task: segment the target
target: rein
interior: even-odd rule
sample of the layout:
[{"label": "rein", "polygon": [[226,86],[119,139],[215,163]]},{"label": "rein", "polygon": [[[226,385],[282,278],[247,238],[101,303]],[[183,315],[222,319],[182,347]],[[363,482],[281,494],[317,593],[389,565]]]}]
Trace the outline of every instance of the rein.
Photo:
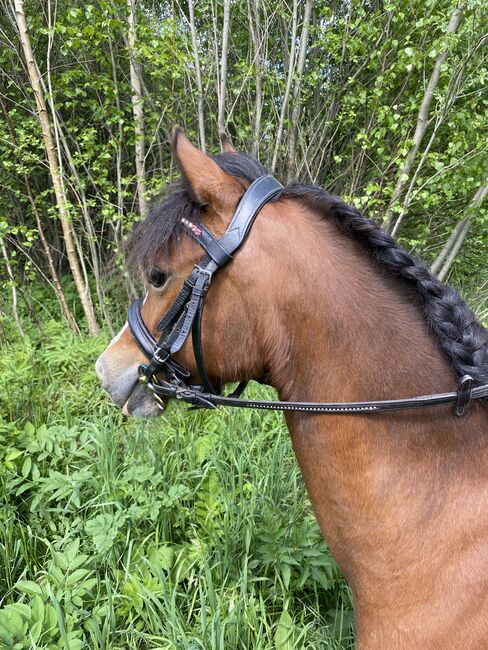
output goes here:
[{"label": "rein", "polygon": [[[185,219],[181,221],[190,236],[202,246],[207,253],[194,267],[175,300],[156,328],[161,334],[157,342],[145,325],[141,312],[143,299],[136,300],[129,306],[128,323],[132,336],[150,363],[139,365],[139,382],[152,392],[154,398],[160,407],[164,408],[163,397],[176,399],[189,404],[194,408],[214,408],[218,406],[328,414],[363,414],[414,409],[446,404],[454,404],[454,413],[458,416],[464,415],[470,401],[488,397],[488,384],[473,388],[473,379],[468,374],[461,378],[457,392],[435,394],[404,399],[344,403],[273,401],[248,400],[239,398],[248,383],[242,381],[230,395],[224,396],[215,390],[208,376],[204,362],[201,338],[201,324],[205,299],[214,273],[230,262],[234,253],[244,242],[257,216],[264,205],[281,194],[284,188],[272,175],[266,175],[255,180],[245,192],[225,233],[220,239],[215,238],[203,224],[196,225]],[[192,331],[193,350],[202,386],[186,384],[192,374],[170,356],[179,351]],[[156,377],[161,372],[165,375],[165,381]]]}]

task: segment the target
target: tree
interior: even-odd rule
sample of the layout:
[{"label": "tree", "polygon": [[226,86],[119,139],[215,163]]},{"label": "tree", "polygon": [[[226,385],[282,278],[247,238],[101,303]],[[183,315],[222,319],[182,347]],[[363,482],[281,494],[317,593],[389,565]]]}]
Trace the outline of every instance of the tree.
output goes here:
[{"label": "tree", "polygon": [[68,260],[83,308],[90,334],[97,334],[99,330],[93,308],[89,287],[85,282],[82,275],[78,255],[76,250],[72,223],[70,214],[57,152],[52,133],[48,113],[41,82],[41,75],[33,53],[29,33],[25,16],[23,0],[14,0],[16,20],[29,78],[35,98],[38,118],[41,126],[51,177],[55,193],[59,216],[62,226]]}]

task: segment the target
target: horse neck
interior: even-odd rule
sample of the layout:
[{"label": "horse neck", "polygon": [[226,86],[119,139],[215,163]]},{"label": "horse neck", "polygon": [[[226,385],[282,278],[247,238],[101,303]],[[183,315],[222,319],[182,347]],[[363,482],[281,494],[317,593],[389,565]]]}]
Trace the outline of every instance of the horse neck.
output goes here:
[{"label": "horse neck", "polygon": [[456,389],[457,381],[434,336],[429,333],[417,296],[389,271],[382,268],[354,241],[338,233],[333,224],[298,210],[297,218],[292,219],[296,230],[287,236],[295,244],[286,248],[276,246],[279,269],[274,272],[280,283],[285,279],[287,284],[273,289],[275,317],[278,321],[268,333],[271,338],[280,337],[280,346],[267,346],[275,354],[269,361],[275,385],[285,399],[299,399],[340,401],[384,399]]},{"label": "horse neck", "polygon": [[[424,317],[413,296],[395,278],[384,272],[353,242],[337,233],[334,226],[297,213],[289,238],[294,244],[284,257],[280,251],[279,286],[274,287],[274,318],[266,348],[271,351],[267,364],[272,381],[283,399],[314,401],[355,401],[398,398],[454,390],[457,382],[434,337],[428,333]],[[353,586],[365,552],[370,557],[396,544],[392,557],[406,559],[398,537],[404,535],[402,544],[409,542],[412,552],[419,552],[414,539],[409,539],[404,522],[409,521],[408,531],[417,530],[427,516],[436,521],[436,502],[441,490],[444,496],[470,471],[475,472],[488,421],[486,408],[472,404],[470,415],[464,419],[455,418],[450,407],[440,407],[419,411],[363,416],[337,416],[286,414],[292,440],[319,523],[331,548]],[[389,522],[380,528],[377,522]]]}]

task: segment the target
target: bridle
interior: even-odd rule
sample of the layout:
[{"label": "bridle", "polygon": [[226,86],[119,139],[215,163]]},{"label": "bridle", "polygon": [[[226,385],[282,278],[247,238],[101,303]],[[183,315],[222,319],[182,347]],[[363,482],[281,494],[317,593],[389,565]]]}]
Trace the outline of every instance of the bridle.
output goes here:
[{"label": "bridle", "polygon": [[[205,299],[214,273],[232,261],[232,256],[244,242],[259,212],[266,203],[280,196],[284,188],[272,175],[265,175],[254,181],[245,192],[224,235],[219,239],[215,238],[203,224],[194,224],[182,218],[182,224],[190,236],[202,246],[207,253],[194,267],[172,305],[160,321],[156,331],[162,332],[158,341],[154,338],[146,326],[141,314],[143,299],[138,299],[129,306],[128,323],[133,338],[150,362],[139,366],[139,382],[151,391],[159,407],[164,408],[163,397],[177,399],[198,408],[213,408],[220,406],[313,413],[346,414],[362,414],[411,409],[453,403],[455,415],[460,416],[464,414],[470,401],[488,397],[488,384],[473,388],[473,379],[468,374],[461,378],[457,392],[445,393],[395,400],[342,403],[246,400],[240,397],[248,382],[241,382],[231,395],[221,395],[212,385],[207,372],[202,351],[201,326]],[[190,372],[171,357],[183,347],[191,331],[193,348],[197,369],[202,382],[201,386],[187,383],[191,376]],[[160,373],[164,374],[165,380],[159,378]]]}]

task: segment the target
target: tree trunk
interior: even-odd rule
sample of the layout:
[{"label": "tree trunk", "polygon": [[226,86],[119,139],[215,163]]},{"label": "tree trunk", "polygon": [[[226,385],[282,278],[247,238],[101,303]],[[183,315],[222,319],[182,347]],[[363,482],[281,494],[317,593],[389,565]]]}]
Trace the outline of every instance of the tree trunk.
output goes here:
[{"label": "tree trunk", "polygon": [[129,20],[128,37],[129,51],[130,79],[132,91],[131,98],[133,110],[135,134],[135,159],[137,179],[137,190],[140,215],[144,218],[148,215],[149,207],[146,197],[145,145],[145,133],[141,78],[142,74],[141,67],[136,57],[136,0],[127,0],[129,11]]},{"label": "tree trunk", "polygon": [[[35,218],[39,236],[43,250],[49,269],[54,290],[60,304],[63,313],[71,330],[76,333],[79,333],[79,329],[74,317],[67,303],[54,263],[49,245],[45,235],[40,215],[34,197],[28,174],[25,171],[23,175],[27,194],[30,205]],[[0,103],[4,116],[7,128],[13,146],[17,151],[17,144],[14,132],[8,112],[2,97],[0,95]],[[21,163],[16,152],[16,159]]]},{"label": "tree trunk", "polygon": [[438,255],[430,267],[430,271],[433,273],[437,273],[445,260],[445,259],[452,249],[459,236],[461,230],[466,220],[462,219],[457,223],[449,237]]},{"label": "tree trunk", "polygon": [[220,75],[220,87],[218,113],[218,128],[220,133],[225,132],[225,107],[227,87],[227,65],[229,41],[230,19],[230,0],[224,0],[224,11],[222,35],[222,45],[220,65],[221,74]]},{"label": "tree trunk", "polygon": [[49,120],[46,103],[42,90],[40,72],[33,54],[23,6],[23,0],[14,0],[16,21],[19,32],[21,44],[26,62],[29,79],[35,96],[38,118],[41,126],[50,172],[55,193],[57,207],[62,227],[69,264],[86,318],[89,332],[94,335],[99,332],[88,285],[84,280],[80,268],[80,263],[76,251],[71,221],[65,191],[62,180],[58,158]]},{"label": "tree trunk", "polygon": [[21,323],[18,311],[17,290],[13,273],[8,256],[8,252],[2,239],[0,245],[5,262],[8,277],[10,281],[12,297],[12,311],[14,319],[15,324],[21,338],[25,336]]},{"label": "tree trunk", "polygon": [[[430,107],[434,93],[438,85],[441,69],[447,57],[448,51],[447,47],[438,55],[419,110],[416,128],[413,139],[413,144],[408,152],[403,166],[400,171],[399,176],[384,219],[384,226],[386,230],[390,230],[394,213],[393,209],[396,203],[401,196],[408,179],[413,163],[427,129]],[[446,32],[448,34],[454,34],[461,20],[462,12],[460,8],[456,7],[451,16]]]},{"label": "tree trunk", "polygon": [[196,32],[194,10],[194,4],[193,0],[188,0],[189,14],[189,21],[192,43],[196,80],[198,99],[198,114],[199,136],[199,142],[201,150],[206,153],[205,123],[204,120],[204,99],[198,48],[197,34]]},{"label": "tree trunk", "polygon": [[290,182],[296,173],[296,164],[295,160],[296,152],[296,143],[301,107],[300,102],[300,98],[302,79],[306,56],[308,41],[309,28],[312,6],[312,0],[307,0],[305,5],[302,29],[300,39],[300,47],[297,65],[295,86],[293,96],[293,107],[291,117],[291,121],[289,139],[288,162],[287,181]]},{"label": "tree trunk", "polygon": [[260,14],[260,4],[259,0],[249,0],[248,5],[249,29],[254,50],[255,86],[255,98],[253,122],[253,138],[251,146],[252,155],[258,158],[259,152],[259,145],[263,102],[262,83],[262,62],[264,59],[262,52],[264,45],[262,41]]},{"label": "tree trunk", "polygon": [[271,166],[271,172],[274,173],[277,162],[282,139],[287,108],[292,85],[295,60],[297,24],[298,0],[293,0],[292,30],[291,35],[290,49],[288,63],[288,68],[285,91],[283,98],[277,132],[274,151]]},{"label": "tree trunk", "polygon": [[[478,189],[470,203],[467,209],[467,216],[457,224],[451,236],[448,240],[450,244],[450,249],[448,253],[444,252],[447,246],[447,242],[440,254],[439,257],[444,253],[445,261],[441,269],[438,274],[440,280],[445,280],[467,235],[475,208],[481,204],[488,194],[488,179],[486,179],[485,184]],[[436,260],[432,266],[432,268],[440,266]]]}]

